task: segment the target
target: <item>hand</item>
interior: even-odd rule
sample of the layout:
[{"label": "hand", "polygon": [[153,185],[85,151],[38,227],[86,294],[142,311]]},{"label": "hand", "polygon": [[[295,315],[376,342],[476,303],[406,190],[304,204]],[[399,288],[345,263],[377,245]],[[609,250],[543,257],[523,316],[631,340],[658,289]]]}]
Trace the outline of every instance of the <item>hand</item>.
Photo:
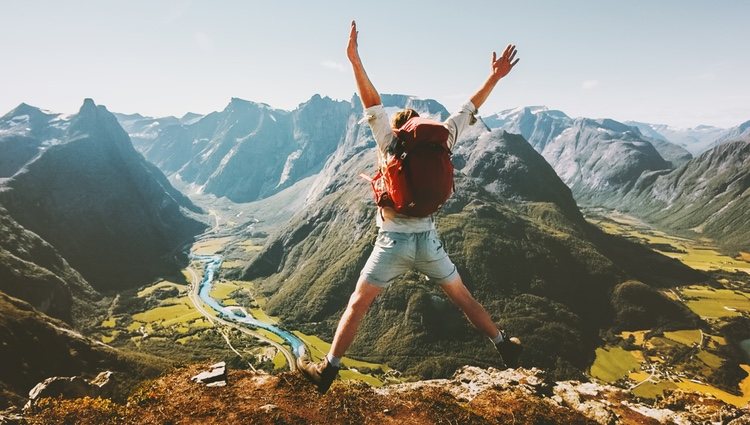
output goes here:
[{"label": "hand", "polygon": [[349,59],[353,63],[360,60],[358,50],[358,46],[357,39],[358,33],[355,20],[352,20],[348,44],[347,49],[347,55]]},{"label": "hand", "polygon": [[495,53],[493,50],[491,67],[492,69],[492,76],[494,79],[498,80],[506,76],[518,62],[520,58],[514,60],[516,53],[517,53],[515,45],[508,45],[500,58],[498,60]]}]

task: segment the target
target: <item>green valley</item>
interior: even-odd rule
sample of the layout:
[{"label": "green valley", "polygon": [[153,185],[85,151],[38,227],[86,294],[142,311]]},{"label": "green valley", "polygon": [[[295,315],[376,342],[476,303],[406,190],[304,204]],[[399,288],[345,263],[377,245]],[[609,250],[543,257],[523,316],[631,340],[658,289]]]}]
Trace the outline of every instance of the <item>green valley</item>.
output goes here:
[{"label": "green valley", "polygon": [[709,239],[693,240],[668,234],[651,228],[641,221],[620,213],[598,209],[585,211],[588,220],[608,233],[622,236],[640,243],[695,268],[705,271],[716,279],[713,285],[686,285],[662,290],[663,295],[681,303],[703,319],[705,328],[672,330],[650,329],[620,332],[607,340],[607,344],[597,350],[596,358],[590,369],[590,375],[605,382],[623,384],[636,395],[645,398],[654,398],[662,395],[665,390],[682,389],[714,395],[725,402],[740,406],[747,404],[750,398],[750,358],[743,359],[737,348],[735,339],[730,331],[735,321],[750,316],[750,262],[746,256],[732,257],[719,253]]}]

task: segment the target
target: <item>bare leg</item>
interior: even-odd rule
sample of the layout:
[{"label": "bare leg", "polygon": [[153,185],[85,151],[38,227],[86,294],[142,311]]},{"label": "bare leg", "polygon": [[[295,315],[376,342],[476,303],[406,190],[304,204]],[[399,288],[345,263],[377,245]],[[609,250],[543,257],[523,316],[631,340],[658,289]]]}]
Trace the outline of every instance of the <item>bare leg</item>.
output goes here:
[{"label": "bare leg", "polygon": [[350,298],[347,307],[340,320],[329,352],[333,356],[338,357],[342,357],[353,341],[361,320],[364,316],[372,303],[382,289],[362,278],[360,278],[355,289]]},{"label": "bare leg", "polygon": [[475,300],[463,283],[461,277],[457,275],[455,280],[442,284],[441,287],[455,305],[459,307],[464,313],[470,322],[479,330],[491,339],[496,337],[499,331],[491,317],[480,303]]}]

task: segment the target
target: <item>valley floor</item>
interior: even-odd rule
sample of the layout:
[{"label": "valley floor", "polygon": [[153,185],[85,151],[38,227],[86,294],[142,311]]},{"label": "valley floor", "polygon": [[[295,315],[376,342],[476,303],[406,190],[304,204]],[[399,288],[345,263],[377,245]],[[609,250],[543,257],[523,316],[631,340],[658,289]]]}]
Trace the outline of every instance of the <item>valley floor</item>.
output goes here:
[{"label": "valley floor", "polygon": [[695,240],[676,236],[654,229],[636,218],[614,211],[592,209],[585,211],[588,220],[608,233],[622,236],[643,244],[665,255],[676,259],[693,268],[707,272],[714,278],[720,287],[687,285],[661,291],[668,297],[682,303],[706,322],[711,330],[693,329],[660,332],[647,329],[621,333],[612,341],[597,350],[596,359],[589,372],[592,376],[608,383],[617,383],[641,397],[652,398],[662,395],[665,390],[679,388],[713,395],[725,402],[744,407],[750,400],[750,350],[747,354],[747,361],[739,366],[747,375],[736,388],[720,388],[708,382],[714,372],[726,362],[726,341],[717,331],[731,318],[750,315],[750,259],[747,253],[732,257],[721,254],[708,238]]}]

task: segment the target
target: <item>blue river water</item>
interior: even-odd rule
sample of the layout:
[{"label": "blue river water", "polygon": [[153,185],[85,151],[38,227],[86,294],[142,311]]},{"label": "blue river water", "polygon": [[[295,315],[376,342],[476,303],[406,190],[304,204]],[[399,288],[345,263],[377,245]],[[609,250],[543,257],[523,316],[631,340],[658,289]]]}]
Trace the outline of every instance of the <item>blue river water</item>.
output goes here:
[{"label": "blue river water", "polygon": [[293,334],[285,330],[271,324],[259,321],[251,316],[244,316],[236,310],[225,307],[209,296],[215,275],[220,268],[223,261],[222,257],[218,255],[201,255],[191,254],[191,258],[200,261],[204,263],[204,274],[199,287],[199,295],[202,300],[221,315],[225,320],[229,320],[255,328],[261,328],[273,333],[284,339],[287,344],[292,348],[292,352],[294,356],[298,357],[302,354],[301,350],[304,346],[303,342]]}]

